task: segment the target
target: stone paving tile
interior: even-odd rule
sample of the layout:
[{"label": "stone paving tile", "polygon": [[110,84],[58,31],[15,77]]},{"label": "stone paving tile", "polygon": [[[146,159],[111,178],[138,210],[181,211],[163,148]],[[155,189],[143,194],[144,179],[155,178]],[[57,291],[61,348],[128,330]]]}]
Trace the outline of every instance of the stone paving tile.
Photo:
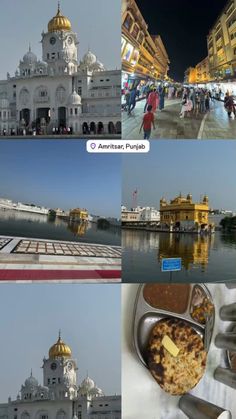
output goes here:
[{"label": "stone paving tile", "polygon": [[11,239],[0,238],[0,250],[4,247],[9,243],[10,243]]},{"label": "stone paving tile", "polygon": [[40,242],[32,240],[20,240],[13,253],[23,254],[21,253],[28,254],[56,255],[67,256],[77,256],[96,257],[100,257],[121,258],[121,250],[114,248],[111,246],[95,246],[91,245],[69,244],[65,244],[45,242]]}]

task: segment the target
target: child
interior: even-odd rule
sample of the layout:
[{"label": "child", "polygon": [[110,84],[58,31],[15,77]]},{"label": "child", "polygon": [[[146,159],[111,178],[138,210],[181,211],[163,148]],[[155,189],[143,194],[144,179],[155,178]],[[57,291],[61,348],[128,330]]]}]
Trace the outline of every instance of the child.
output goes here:
[{"label": "child", "polygon": [[146,112],[143,118],[142,124],[140,128],[140,134],[143,127],[144,135],[144,139],[149,139],[151,135],[152,124],[154,129],[155,129],[154,119],[154,115],[152,111],[152,106],[150,105],[148,105],[147,110],[147,114]]}]

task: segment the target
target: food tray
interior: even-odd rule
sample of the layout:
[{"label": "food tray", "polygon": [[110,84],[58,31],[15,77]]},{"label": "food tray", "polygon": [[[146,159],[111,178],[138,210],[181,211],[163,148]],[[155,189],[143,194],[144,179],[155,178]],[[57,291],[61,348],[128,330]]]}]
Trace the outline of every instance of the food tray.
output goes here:
[{"label": "food tray", "polygon": [[[195,293],[201,291],[204,297],[208,299],[213,304],[211,295],[207,287],[203,284],[189,284],[189,292],[187,306],[186,310],[181,314],[174,312],[153,307],[149,304],[148,304],[144,298],[143,293],[146,284],[142,284],[138,289],[134,308],[133,323],[133,339],[135,350],[139,359],[144,366],[147,367],[147,350],[150,333],[155,324],[160,320],[166,318],[175,318],[186,321],[202,338],[204,341],[207,324],[203,324],[193,319],[191,315],[192,303]],[[215,311],[214,308],[210,320],[210,329],[208,324],[209,341],[210,343],[212,336],[214,327],[215,315]]]}]

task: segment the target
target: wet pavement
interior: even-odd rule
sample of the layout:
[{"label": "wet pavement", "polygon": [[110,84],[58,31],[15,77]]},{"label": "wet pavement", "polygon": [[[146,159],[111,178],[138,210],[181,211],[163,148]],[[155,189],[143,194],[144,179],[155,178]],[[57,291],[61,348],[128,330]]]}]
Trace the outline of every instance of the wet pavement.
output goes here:
[{"label": "wet pavement", "polygon": [[[175,99],[171,100],[165,99],[165,109],[162,111],[156,111],[155,120],[156,129],[152,131],[151,139],[236,139],[236,120],[233,115],[230,119],[226,111],[225,111],[223,102],[213,101],[211,104],[210,112],[197,115],[192,114],[182,119],[179,116],[181,108],[181,99]],[[127,112],[123,111],[122,120],[122,139],[142,139],[144,134],[139,132],[142,121],[145,102],[143,99],[142,101],[138,102],[131,116],[127,116]]]}]

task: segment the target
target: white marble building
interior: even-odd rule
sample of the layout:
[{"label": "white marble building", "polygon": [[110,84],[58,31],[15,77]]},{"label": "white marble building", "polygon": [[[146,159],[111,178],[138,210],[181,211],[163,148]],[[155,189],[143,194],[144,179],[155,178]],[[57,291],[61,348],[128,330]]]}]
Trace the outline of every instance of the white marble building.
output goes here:
[{"label": "white marble building", "polygon": [[140,222],[159,222],[160,220],[160,211],[152,207],[140,207],[134,208],[131,210],[127,210],[126,206],[122,206],[121,209],[121,213],[122,221],[125,222],[135,222],[133,223]]},{"label": "white marble building", "polygon": [[89,49],[82,59],[78,62],[78,39],[76,33],[72,30],[70,21],[61,12],[59,4],[57,14],[48,23],[47,31],[41,33],[42,53],[42,60],[39,60],[32,50],[30,45],[28,51],[23,57],[13,77],[7,74],[7,80],[0,81],[0,135],[10,135],[14,133],[22,134],[28,133],[49,134],[57,132],[66,132],[66,128],[72,134],[121,134],[121,112],[120,108],[121,74],[120,70],[107,70],[104,66]]},{"label": "white marble building", "polygon": [[31,371],[30,377],[26,379],[16,399],[8,398],[8,403],[0,404],[0,419],[121,419],[121,396],[105,396],[102,390],[98,388],[92,379],[87,376],[80,385],[77,385],[77,365],[76,360],[72,358],[71,348],[64,343],[59,335],[57,342],[50,348],[48,358],[43,358],[43,385],[39,384],[36,378],[34,378]]}]

